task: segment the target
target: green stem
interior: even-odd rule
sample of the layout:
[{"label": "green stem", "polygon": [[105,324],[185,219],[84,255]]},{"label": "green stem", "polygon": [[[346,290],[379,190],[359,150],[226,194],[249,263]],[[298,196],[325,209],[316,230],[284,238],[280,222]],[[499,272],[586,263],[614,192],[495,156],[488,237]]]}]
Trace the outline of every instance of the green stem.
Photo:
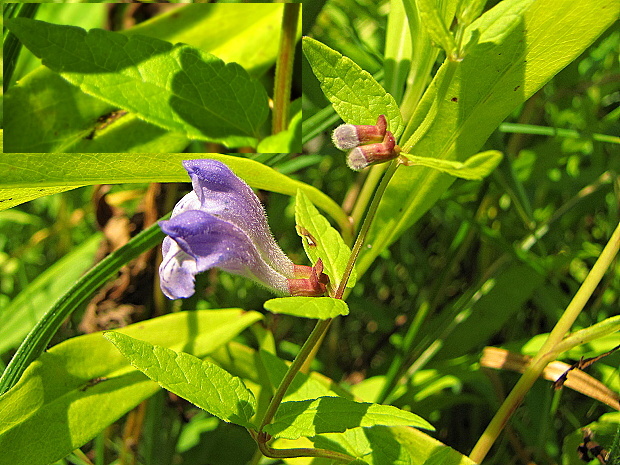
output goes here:
[{"label": "green stem", "polygon": [[400,164],[397,158],[396,160],[392,160],[385,173],[378,188],[377,189],[374,196],[354,245],[342,279],[336,292],[333,298],[342,299],[347,284],[357,258],[366,238],[369,229],[376,213],[384,192],[397,169]]},{"label": "green stem", "polygon": [[549,362],[553,361],[557,356],[557,350],[560,344],[589,299],[605,273],[611,265],[620,247],[620,222],[615,231],[588,275],[541,348],[518,382],[503,403],[471,452],[470,457],[474,462],[479,463],[483,460],[509,419],[512,414],[521,403],[526,394]]},{"label": "green stem", "polygon": [[300,3],[286,3],[284,7],[279,53],[276,65],[273,102],[272,134],[276,134],[286,129],[288,124],[290,96],[297,30],[300,7]]},{"label": "green stem", "polygon": [[563,353],[576,347],[601,338],[613,333],[620,331],[620,314],[606,319],[589,327],[577,331],[564,338],[555,348],[555,352],[559,354]]},{"label": "green stem", "polygon": [[328,328],[332,319],[319,320],[309,337],[305,342],[301,349],[288,369],[285,375],[277,389],[266,411],[258,431],[260,434],[263,429],[273,418],[288,388],[304,363],[306,359]]},{"label": "green stem", "polygon": [[347,463],[355,460],[355,457],[335,451],[315,448],[303,448],[281,449],[274,449],[259,441],[258,443],[260,451],[267,457],[272,458],[285,458],[308,457],[313,457],[324,458]]},{"label": "green stem", "polygon": [[366,210],[372,196],[385,170],[385,165],[377,165],[372,167],[369,173],[355,202],[355,204],[351,213],[352,223],[352,227],[356,230],[361,222],[363,215]]}]

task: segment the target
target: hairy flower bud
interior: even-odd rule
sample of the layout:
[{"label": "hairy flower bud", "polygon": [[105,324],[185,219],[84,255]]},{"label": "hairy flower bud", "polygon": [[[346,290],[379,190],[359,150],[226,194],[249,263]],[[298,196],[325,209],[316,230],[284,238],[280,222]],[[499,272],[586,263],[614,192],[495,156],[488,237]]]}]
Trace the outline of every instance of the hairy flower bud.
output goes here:
[{"label": "hairy flower bud", "polygon": [[372,164],[385,162],[393,159],[399,156],[400,149],[395,143],[395,139],[390,131],[386,131],[383,142],[359,146],[350,151],[347,158],[347,165],[353,170],[358,171],[363,169]]},{"label": "hairy flower bud", "polygon": [[387,128],[387,121],[385,115],[379,115],[376,125],[360,125],[344,124],[337,127],[333,132],[332,139],[335,146],[341,150],[348,150],[361,145],[377,142],[381,142],[385,136]]}]

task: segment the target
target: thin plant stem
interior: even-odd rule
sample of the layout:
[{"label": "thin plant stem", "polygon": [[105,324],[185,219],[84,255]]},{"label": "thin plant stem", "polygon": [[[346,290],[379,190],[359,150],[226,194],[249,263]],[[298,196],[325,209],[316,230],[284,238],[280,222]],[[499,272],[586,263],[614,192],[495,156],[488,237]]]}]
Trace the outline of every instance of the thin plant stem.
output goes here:
[{"label": "thin plant stem", "polygon": [[513,413],[521,403],[527,393],[544,369],[546,365],[557,357],[560,344],[581,312],[604,275],[612,263],[620,247],[620,223],[619,223],[607,244],[586,278],[533,360],[497,412],[471,452],[470,457],[474,462],[481,463]]},{"label": "thin plant stem", "polygon": [[279,52],[276,67],[274,88],[273,107],[272,134],[276,134],[286,129],[289,115],[289,107],[295,49],[295,41],[297,34],[297,27],[300,9],[300,3],[288,3],[284,5]]},{"label": "thin plant stem", "polygon": [[401,162],[397,159],[392,161],[388,167],[374,196],[354,245],[342,279],[334,296],[337,299],[342,299],[350,276],[354,266],[355,262],[364,243],[369,229],[376,213],[384,192]]},{"label": "thin plant stem", "polygon": [[322,339],[324,333],[328,328],[333,319],[327,319],[318,321],[315,327],[290,366],[275,393],[266,411],[258,431],[262,432],[263,428],[272,420],[288,388],[318,341]]},{"label": "thin plant stem", "polygon": [[303,448],[281,449],[274,449],[268,446],[265,442],[258,441],[260,451],[267,457],[274,458],[284,458],[307,457],[325,458],[345,463],[349,463],[355,459],[355,457],[349,455],[334,451],[316,448]]},{"label": "thin plant stem", "polygon": [[377,165],[372,167],[356,200],[351,214],[352,222],[352,227],[356,230],[361,222],[363,214],[367,207],[373,193],[385,170],[385,166],[381,165]]}]

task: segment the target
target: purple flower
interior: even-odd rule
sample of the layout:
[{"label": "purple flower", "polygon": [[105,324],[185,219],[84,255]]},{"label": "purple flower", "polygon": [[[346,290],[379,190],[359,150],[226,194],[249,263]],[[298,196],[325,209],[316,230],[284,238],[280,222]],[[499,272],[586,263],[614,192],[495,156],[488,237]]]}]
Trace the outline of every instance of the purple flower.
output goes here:
[{"label": "purple flower", "polygon": [[263,207],[251,188],[239,178],[224,164],[215,160],[189,160],[182,163],[192,179],[193,190],[179,201],[172,212],[171,220],[159,222],[162,231],[167,234],[162,245],[163,259],[159,269],[161,289],[170,299],[185,298],[193,295],[195,275],[214,267],[249,278],[266,286],[280,294],[309,295],[319,295],[325,292],[325,286],[320,282],[314,285],[314,294],[309,294],[307,290],[311,267],[294,265],[276,243],[270,231]]}]

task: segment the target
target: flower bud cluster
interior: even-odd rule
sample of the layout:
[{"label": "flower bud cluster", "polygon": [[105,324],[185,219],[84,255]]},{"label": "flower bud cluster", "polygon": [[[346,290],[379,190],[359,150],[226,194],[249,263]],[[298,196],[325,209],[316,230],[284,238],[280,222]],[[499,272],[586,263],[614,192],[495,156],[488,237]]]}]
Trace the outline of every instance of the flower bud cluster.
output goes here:
[{"label": "flower bud cluster", "polygon": [[372,164],[387,162],[399,156],[400,152],[400,148],[396,144],[394,136],[387,128],[387,121],[385,115],[379,115],[376,125],[360,125],[344,124],[336,128],[333,133],[332,139],[335,146],[341,150],[350,150],[347,156],[347,165],[353,170],[358,171],[363,169]]}]

